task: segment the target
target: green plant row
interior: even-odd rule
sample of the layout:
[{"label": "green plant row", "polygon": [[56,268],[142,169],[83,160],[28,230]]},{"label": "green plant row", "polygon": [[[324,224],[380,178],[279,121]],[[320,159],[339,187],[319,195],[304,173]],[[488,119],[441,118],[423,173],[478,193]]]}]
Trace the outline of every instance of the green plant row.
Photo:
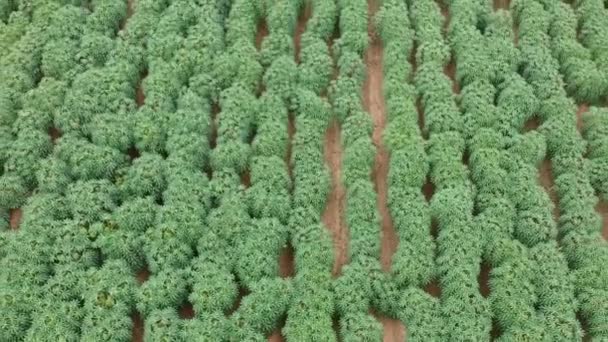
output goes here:
[{"label": "green plant row", "polygon": [[585,113],[583,117],[583,136],[587,143],[587,150],[585,155],[589,163],[587,172],[591,183],[599,197],[603,200],[608,199],[608,168],[608,139],[606,134],[608,131],[608,110],[600,107],[591,107],[588,113]]},{"label": "green plant row", "polygon": [[[330,174],[324,162],[324,138],[331,116],[331,107],[324,96],[330,83],[333,67],[333,62],[328,47],[328,43],[332,36],[338,15],[338,9],[334,0],[314,0],[310,2],[312,16],[307,21],[305,30],[301,36],[299,60],[297,64],[297,78],[291,103],[295,119],[295,134],[292,141],[292,153],[291,160],[293,183],[293,190],[292,194],[293,206],[289,221],[291,235],[291,243],[294,250],[295,276],[293,280],[294,295],[290,304],[282,334],[288,340],[299,340],[306,341],[318,339],[326,341],[335,341],[336,337],[332,325],[335,310],[334,305],[336,295],[333,290],[332,269],[334,265],[333,242],[326,228],[319,220],[323,213],[330,187]],[[304,2],[298,1],[298,10],[303,11]]]},{"label": "green plant row", "polygon": [[361,94],[366,76],[364,56],[370,45],[368,30],[369,10],[367,1],[337,1],[340,12],[339,30],[340,38],[335,42],[333,51],[338,73],[329,94],[337,121],[341,124],[342,161],[341,180],[345,187],[346,197],[344,206],[345,224],[349,232],[349,239],[347,259],[348,264],[342,268],[342,274],[336,282],[336,305],[339,315],[339,337],[344,340],[361,340],[376,341],[382,339],[382,326],[370,313],[372,293],[369,281],[361,281],[361,275],[379,272],[381,231],[381,221],[377,206],[377,195],[372,179],[375,159],[379,146],[375,147],[372,140],[373,124],[370,113],[365,111]]},{"label": "green plant row", "polygon": [[549,34],[552,40],[551,47],[554,56],[560,64],[560,70],[564,76],[567,91],[575,97],[577,101],[594,103],[603,98],[608,88],[608,79],[606,74],[595,61],[593,52],[578,40],[578,31],[579,27],[577,15],[571,5],[564,2],[540,1],[550,16],[546,17],[549,21]]},{"label": "green plant row", "polygon": [[521,33],[525,40],[520,39],[520,47],[527,60],[524,70],[524,76],[534,88],[537,96],[540,100],[539,114],[543,120],[541,132],[545,135],[549,154],[551,158],[559,202],[560,215],[558,226],[560,245],[567,259],[574,283],[574,290],[578,303],[578,311],[586,324],[586,333],[594,339],[600,339],[606,336],[605,324],[602,323],[606,313],[606,300],[605,275],[600,269],[607,255],[607,247],[600,234],[601,226],[601,219],[594,209],[597,199],[585,169],[584,152],[584,142],[576,128],[575,106],[567,96],[559,72],[559,64],[552,56],[548,37],[552,13],[545,10],[541,4],[535,1],[525,1],[518,4],[516,11]]},{"label": "green plant row", "polygon": [[590,51],[592,56],[600,72],[606,68],[608,61],[608,52],[606,49],[606,43],[608,43],[608,23],[606,17],[606,9],[605,5],[602,1],[594,0],[582,0],[575,3],[575,11],[577,14],[581,32],[580,37],[581,41]]}]

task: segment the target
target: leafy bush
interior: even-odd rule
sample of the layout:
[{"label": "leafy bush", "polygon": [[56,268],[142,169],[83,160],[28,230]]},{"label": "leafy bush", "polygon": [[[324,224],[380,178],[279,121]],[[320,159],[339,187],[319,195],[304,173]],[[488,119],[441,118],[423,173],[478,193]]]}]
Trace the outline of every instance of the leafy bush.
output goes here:
[{"label": "leafy bush", "polygon": [[188,286],[189,284],[187,271],[178,269],[166,268],[153,275],[135,291],[136,305],[137,311],[145,317],[149,317],[155,310],[161,310],[165,308],[176,308],[187,299],[188,293]]}]

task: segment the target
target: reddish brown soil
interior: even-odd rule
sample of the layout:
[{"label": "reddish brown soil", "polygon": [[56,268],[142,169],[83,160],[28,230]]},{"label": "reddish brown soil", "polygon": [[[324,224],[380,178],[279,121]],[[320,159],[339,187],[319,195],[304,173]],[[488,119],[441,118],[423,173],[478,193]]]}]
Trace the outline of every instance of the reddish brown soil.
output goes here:
[{"label": "reddish brown soil", "polygon": [[608,240],[608,202],[604,200],[600,200],[597,205],[596,207],[596,211],[602,216],[603,220],[602,231],[602,235],[604,239]]},{"label": "reddish brown soil", "polygon": [[524,132],[528,132],[531,131],[536,130],[540,127],[541,123],[540,119],[537,117],[533,117],[527,121],[524,126]]},{"label": "reddish brown soil", "polygon": [[424,289],[427,293],[434,297],[439,298],[441,297],[441,288],[439,283],[437,280],[433,280],[433,281],[426,285]]},{"label": "reddish brown soil", "polygon": [[406,329],[404,325],[398,320],[382,316],[377,318],[383,326],[384,333],[383,342],[401,342],[406,341]]},{"label": "reddish brown soil", "polygon": [[137,272],[136,277],[137,281],[140,285],[147,281],[148,280],[150,276],[150,272],[146,266],[141,270]]},{"label": "reddish brown soil", "polygon": [[51,138],[52,143],[55,144],[57,139],[59,139],[61,136],[62,135],[58,128],[54,127],[50,127],[48,130],[48,133]]},{"label": "reddish brown soil", "polygon": [[279,261],[279,275],[284,278],[292,277],[295,275],[294,260],[294,251],[293,247],[289,244],[283,248],[280,254]]},{"label": "reddish brown soil", "polygon": [[179,314],[180,318],[185,319],[193,319],[195,315],[192,304],[188,302],[185,302],[179,309]]},{"label": "reddish brown soil", "polygon": [[240,176],[241,180],[241,183],[246,189],[250,187],[251,185],[251,181],[250,172],[249,170],[245,170]]},{"label": "reddish brown soil", "polygon": [[[380,6],[380,0],[368,0],[368,10],[369,14],[368,31],[371,42],[366,54],[365,59],[367,70],[367,76],[363,88],[363,106],[372,117],[374,125],[372,140],[377,149],[374,167],[372,171],[372,177],[377,195],[377,204],[381,219],[381,261],[384,271],[390,271],[392,257],[398,247],[398,237],[394,228],[387,204],[387,195],[388,191],[387,182],[390,156],[382,142],[382,134],[387,123],[385,103],[383,92],[383,48],[381,40],[374,29],[373,20]],[[405,341],[405,325],[398,320],[382,317],[377,317],[383,326],[384,334],[383,341]]]},{"label": "reddish brown soil", "polygon": [[9,212],[9,225],[12,230],[18,230],[22,219],[22,211],[19,207],[15,209],[10,209]]},{"label": "reddish brown soil", "polygon": [[453,55],[450,61],[444,68],[444,72],[452,81],[452,90],[454,94],[460,94],[461,89],[459,84],[456,79],[456,63],[455,58]]},{"label": "reddish brown soil", "polygon": [[145,103],[145,97],[142,85],[141,84],[138,84],[136,91],[136,101],[137,107],[140,107],[144,105]]},{"label": "reddish brown soil", "polygon": [[440,0],[436,0],[436,4],[439,6],[441,13],[444,17],[443,28],[444,33],[448,31],[447,30],[449,26],[451,21],[451,17],[449,13],[449,8],[447,4],[445,3],[448,1]]},{"label": "reddish brown soil", "polygon": [[328,195],[325,211],[322,216],[322,221],[331,234],[333,239],[334,247],[334,265],[332,273],[336,277],[340,275],[342,266],[347,263],[348,233],[343,215],[345,204],[345,190],[341,180],[342,149],[341,144],[341,129],[337,120],[334,120],[326,131],[324,147],[325,153],[325,162],[330,170],[331,178],[331,189]]},{"label": "reddish brown soil", "polygon": [[490,274],[491,270],[491,266],[487,263],[483,262],[481,265],[480,273],[478,276],[479,289],[480,293],[484,298],[488,298],[491,292],[489,285]]},{"label": "reddish brown soil", "polygon": [[261,20],[258,24],[257,32],[255,40],[255,44],[258,51],[261,49],[262,43],[265,37],[268,36],[269,32],[267,24],[265,20]]},{"label": "reddish brown soil", "polygon": [[500,9],[507,10],[510,8],[510,0],[493,0],[493,6],[495,11]]},{"label": "reddish brown soil", "polygon": [[148,71],[147,69],[142,72],[142,73],[136,87],[136,92],[135,96],[136,104],[138,108],[144,105],[145,103],[145,96],[143,88],[143,81],[148,75]]},{"label": "reddish brown soil", "polygon": [[211,149],[213,149],[217,146],[218,124],[217,119],[218,121],[218,116],[221,111],[221,109],[218,103],[214,103],[212,106],[211,113],[211,123],[210,121],[211,129],[211,133],[209,137],[209,145]]},{"label": "reddish brown soil", "polygon": [[551,160],[547,158],[542,163],[539,169],[539,182],[544,188],[547,193],[554,204],[554,218],[557,223],[560,216],[559,205],[559,199],[556,192],[555,188],[554,179],[552,171],[552,165]]},{"label": "reddish brown soil", "polygon": [[142,318],[138,312],[134,312],[131,316],[133,324],[132,331],[132,342],[143,342],[144,334],[144,322]]},{"label": "reddish brown soil", "polygon": [[268,337],[268,342],[284,342],[285,340],[281,333],[281,330],[279,329],[275,331]]},{"label": "reddish brown soil", "polygon": [[419,97],[416,102],[416,106],[418,115],[418,121],[419,127],[421,134],[427,138],[429,138],[424,135],[426,135],[425,128],[425,120],[424,109],[422,103],[421,98]]},{"label": "reddish brown soil", "polygon": [[577,122],[577,128],[581,133],[583,130],[583,117],[586,112],[588,112],[589,108],[589,105],[583,103],[578,106],[578,109],[576,114]]},{"label": "reddish brown soil", "polygon": [[[383,49],[381,40],[376,34],[370,18],[369,32],[371,43],[366,53],[365,60],[367,68],[367,76],[363,88],[364,95],[363,100],[364,107],[372,117],[374,125],[372,140],[377,149],[374,167],[372,171],[372,178],[377,194],[377,204],[382,220],[382,245],[381,262],[383,267],[386,271],[390,271],[392,256],[397,249],[398,239],[397,235],[395,231],[387,204],[387,179],[389,168],[389,161],[390,157],[388,152],[382,143],[382,136],[386,123],[386,114],[385,103],[383,93]],[[378,5],[373,1],[369,1],[369,7],[370,13],[376,13]]]}]

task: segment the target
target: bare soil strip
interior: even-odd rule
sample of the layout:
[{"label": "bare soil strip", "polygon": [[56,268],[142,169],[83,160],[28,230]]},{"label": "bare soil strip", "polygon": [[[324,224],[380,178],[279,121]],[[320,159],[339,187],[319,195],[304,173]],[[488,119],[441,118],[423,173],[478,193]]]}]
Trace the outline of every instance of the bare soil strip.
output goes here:
[{"label": "bare soil strip", "polygon": [[607,239],[608,241],[608,202],[604,200],[600,200],[597,205],[596,207],[596,211],[601,215],[603,219],[602,231],[602,235],[606,241]]},{"label": "bare soil strip", "polygon": [[536,130],[540,127],[541,123],[540,119],[537,117],[533,117],[526,122],[524,126],[524,132],[528,132],[531,131]]},{"label": "bare soil strip", "polygon": [[378,10],[379,4],[375,1],[369,1],[370,20],[368,30],[371,42],[365,57],[367,69],[367,76],[363,88],[364,93],[363,100],[364,107],[372,117],[374,125],[372,139],[377,151],[372,177],[377,195],[377,204],[382,220],[381,264],[386,271],[390,270],[392,256],[396,250],[398,243],[398,237],[394,228],[387,203],[388,188],[387,183],[390,156],[382,142],[382,135],[387,123],[385,103],[383,92],[383,48],[381,40],[376,33],[373,24],[373,16]]},{"label": "bare soil strip", "polygon": [[583,128],[583,117],[585,113],[589,111],[589,105],[584,103],[578,106],[578,109],[576,113],[577,124],[577,128],[582,134]]},{"label": "bare soil strip", "polygon": [[427,284],[424,289],[427,293],[436,298],[440,298],[442,290],[441,289],[440,284],[438,280],[434,280]]},{"label": "bare soil strip", "polygon": [[383,340],[385,342],[399,342],[406,341],[406,333],[405,326],[398,320],[382,316],[379,316],[378,319],[383,326],[384,333]]},{"label": "bare soil strip", "polygon": [[[373,22],[374,16],[378,11],[381,3],[377,0],[368,0],[368,11],[369,15],[368,28],[368,34],[371,41],[365,56],[367,75],[363,88],[363,104],[365,109],[372,117],[374,125],[372,139],[377,151],[374,167],[371,174],[377,194],[377,204],[381,219],[381,263],[384,270],[389,272],[391,265],[392,257],[398,247],[398,239],[387,204],[388,190],[387,180],[389,169],[390,156],[382,142],[382,135],[387,123],[385,103],[383,92],[383,49],[382,42],[375,29]],[[377,319],[382,323],[384,332],[384,341],[405,341],[406,331],[404,324],[398,320],[380,316]]]},{"label": "bare soil strip", "polygon": [[293,277],[295,275],[294,260],[294,250],[291,244],[287,244],[281,251],[279,259],[279,276],[283,278]]},{"label": "bare soil strip", "polygon": [[19,207],[14,209],[10,209],[9,212],[9,225],[12,230],[18,230],[21,222],[22,216],[22,211]]},{"label": "bare soil strip", "polygon": [[341,179],[342,156],[341,135],[341,129],[337,120],[333,120],[326,132],[324,145],[325,157],[325,163],[330,168],[331,184],[331,188],[326,203],[326,207],[322,217],[322,222],[331,234],[334,246],[334,265],[332,273],[334,277],[338,277],[341,273],[342,266],[347,263],[348,233],[344,219],[345,198],[346,194]]},{"label": "bare soil strip", "polygon": [[145,103],[145,96],[142,84],[144,79],[148,76],[148,71],[147,69],[142,72],[136,88],[136,94],[135,98],[136,102],[138,108],[144,105]]},{"label": "bare soil strip", "polygon": [[62,135],[58,128],[54,127],[50,127],[48,130],[48,133],[51,139],[51,141],[53,144],[53,145],[55,144],[57,139],[59,139]]},{"label": "bare soil strip", "polygon": [[144,334],[144,322],[141,316],[138,312],[134,312],[131,316],[133,324],[132,331],[132,342],[143,342]]},{"label": "bare soil strip", "polygon": [[454,56],[453,55],[450,61],[444,68],[444,72],[452,81],[452,92],[455,94],[460,94],[461,89],[459,84],[456,79],[456,61]]},{"label": "bare soil strip", "polygon": [[493,6],[495,11],[500,9],[507,10],[510,8],[510,0],[494,0],[493,2]]},{"label": "bare soil strip", "polygon": [[258,24],[257,32],[255,42],[256,47],[259,52],[260,52],[262,43],[265,37],[268,36],[269,32],[267,24],[265,20],[266,19],[262,19]]},{"label": "bare soil strip", "polygon": [[188,302],[186,302],[180,307],[178,311],[179,313],[179,317],[186,320],[193,319],[195,315],[192,304]]},{"label": "bare soil strip", "polygon": [[491,290],[489,285],[489,281],[490,277],[491,267],[488,263],[484,262],[482,262],[479,275],[478,274],[479,290],[480,294],[485,298],[488,298],[491,292]]},{"label": "bare soil strip", "polygon": [[542,163],[539,169],[539,182],[544,188],[547,193],[554,204],[554,210],[553,214],[555,222],[559,221],[560,214],[559,205],[559,199],[556,192],[555,187],[554,179],[552,169],[552,163],[550,159],[546,158]]},{"label": "bare soil strip", "polygon": [[144,268],[137,272],[136,277],[138,284],[140,285],[142,284],[148,280],[150,276],[150,272],[147,266],[147,264]]}]

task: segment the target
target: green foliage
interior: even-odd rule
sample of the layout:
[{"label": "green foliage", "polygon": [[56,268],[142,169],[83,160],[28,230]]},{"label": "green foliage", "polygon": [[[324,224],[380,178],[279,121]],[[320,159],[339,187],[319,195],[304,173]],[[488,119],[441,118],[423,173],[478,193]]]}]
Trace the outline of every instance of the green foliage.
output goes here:
[{"label": "green foliage", "polygon": [[[376,153],[376,149],[372,144],[371,137],[367,136],[368,137],[362,137],[345,147],[343,152],[342,179],[346,187],[349,188],[359,180],[369,180],[371,171]],[[345,132],[345,135],[350,135],[349,132]]]},{"label": "green foliage", "polygon": [[38,165],[39,160],[47,155],[50,151],[52,147],[50,138],[46,132],[39,131],[35,129],[30,128],[21,130],[17,135],[17,139],[13,141],[4,166],[5,173],[11,173],[20,176],[25,185],[33,188],[36,184],[36,172],[39,166]]},{"label": "green foliage", "polygon": [[124,260],[132,270],[137,270],[142,266],[143,260],[141,249],[141,240],[136,232],[125,229],[121,229],[112,219],[108,217],[101,222],[95,223],[89,228],[96,237],[94,244],[95,247],[99,248],[103,258],[107,260]]},{"label": "green foliage", "polygon": [[94,247],[86,223],[70,220],[66,220],[57,222],[51,226],[52,232],[50,233],[53,239],[53,244],[51,248],[49,261],[56,265],[70,265],[75,268],[86,269],[97,265],[99,257],[98,252]]},{"label": "green foliage", "polygon": [[[308,31],[302,35],[300,58],[300,63],[298,66],[298,82],[299,86],[319,94],[329,86],[329,82],[332,74],[333,63],[327,45],[325,41],[316,37],[308,36]],[[307,30],[310,24],[310,20],[307,25]]]},{"label": "green foliage", "polygon": [[5,175],[0,176],[0,207],[5,208],[17,208],[23,204],[27,195],[28,190],[23,183],[22,179],[15,175],[3,174]]},{"label": "green foliage", "polygon": [[343,266],[341,276],[334,281],[334,288],[336,307],[338,313],[343,317],[353,313],[366,312],[370,305],[370,300],[372,293],[372,288],[367,280],[369,269],[367,269],[363,263],[357,262],[352,262]]},{"label": "green foliage", "polygon": [[134,196],[143,197],[148,196],[159,197],[166,187],[165,170],[165,162],[161,155],[150,153],[142,153],[140,157],[134,160],[124,177],[120,180],[118,185],[124,194],[123,197]]},{"label": "green foliage", "polygon": [[40,166],[36,174],[36,179],[38,186],[38,190],[42,192],[55,193],[63,193],[71,181],[70,171],[66,162],[54,156],[50,156],[40,161]]},{"label": "green foliage", "polygon": [[236,259],[235,272],[242,283],[249,287],[256,282],[266,277],[273,277],[278,275],[279,267],[277,260],[281,250],[287,241],[287,232],[286,227],[282,225],[280,221],[275,218],[253,219],[244,232],[245,236],[239,239],[236,249],[240,252]]},{"label": "green foliage", "polygon": [[91,141],[97,145],[110,147],[125,152],[133,145],[132,126],[127,113],[105,113],[93,117],[88,129],[91,133]]},{"label": "green foliage", "polygon": [[421,341],[436,341],[441,340],[442,336],[443,324],[438,300],[427,294],[422,290],[415,288],[407,288],[396,297],[395,307],[397,316],[408,328],[408,340]]},{"label": "green foliage", "polygon": [[182,341],[181,334],[182,321],[180,320],[176,310],[169,308],[160,310],[156,310],[152,312],[145,322],[144,331],[146,332],[144,341],[149,342],[174,341]]},{"label": "green foliage", "polygon": [[111,310],[96,309],[88,313],[83,320],[81,328],[81,341],[91,342],[96,341],[128,341],[131,337],[133,324],[130,315],[128,307],[118,305],[115,309]]},{"label": "green foliage", "polygon": [[156,310],[160,310],[164,308],[176,308],[186,300],[188,295],[188,287],[187,272],[183,270],[168,268],[160,271],[154,274],[135,291],[136,305],[137,311],[147,317],[151,315]]},{"label": "green foliage", "polygon": [[134,198],[123,202],[120,207],[115,209],[112,214],[112,219],[120,229],[135,232],[143,232],[153,225],[155,221],[156,213],[158,209],[153,197],[145,197],[143,198]]},{"label": "green foliage", "polygon": [[264,83],[268,92],[275,93],[288,104],[294,95],[296,84],[297,86],[297,77],[298,73],[297,66],[291,56],[283,56],[273,60],[272,64],[270,66],[266,71],[263,78]]},{"label": "green foliage", "polygon": [[183,341],[191,341],[202,342],[215,339],[226,339],[229,332],[228,326],[228,321],[222,313],[217,312],[198,314],[196,318],[183,322],[182,337]]},{"label": "green foliage", "polygon": [[345,208],[346,225],[349,227],[350,235],[349,253],[355,258],[363,256],[374,257],[379,257],[380,253],[380,249],[378,233],[378,227],[380,224],[380,217],[375,205],[377,196],[374,190],[373,185],[370,181],[365,179],[359,180],[347,188],[347,194]]},{"label": "green foliage", "polygon": [[74,301],[70,302],[56,302],[46,301],[41,303],[40,307],[36,308],[32,316],[33,320],[25,335],[25,341],[35,341],[42,340],[46,338],[61,339],[65,341],[80,341],[79,331],[80,327],[80,322],[84,316],[82,308],[78,306],[78,303]]},{"label": "green foliage", "polygon": [[85,308],[90,311],[98,309],[103,309],[108,310],[121,305],[129,307],[134,303],[135,279],[132,274],[126,263],[120,260],[106,261],[100,269],[92,269],[88,271],[84,280],[85,286],[82,296]]},{"label": "green foliage", "polygon": [[251,293],[243,298],[238,308],[230,318],[230,322],[233,326],[241,329],[246,328],[254,332],[260,332],[266,335],[272,332],[282,316],[287,310],[291,301],[293,287],[290,281],[276,277],[274,278],[263,278],[251,285]]},{"label": "green foliage", "polygon": [[66,162],[72,174],[75,178],[85,180],[99,178],[108,178],[121,166],[125,163],[127,158],[117,150],[109,147],[104,147],[93,144],[81,138],[71,135],[63,135],[57,142],[54,151],[59,158]]},{"label": "green foliage", "polygon": [[324,272],[329,272],[332,268],[334,263],[332,241],[325,228],[318,223],[310,226],[300,227],[294,233],[292,239],[292,243],[295,250],[295,263],[296,273],[307,271]]},{"label": "green foliage", "polygon": [[209,262],[194,262],[191,277],[192,290],[188,298],[192,304],[195,312],[200,313],[206,312],[225,311],[232,307],[238,295],[238,287],[233,274],[225,266]]},{"label": "green foliage", "polygon": [[276,217],[282,222],[287,222],[291,207],[290,205],[289,190],[291,187],[289,175],[287,173],[287,168],[282,158],[274,157],[257,157],[252,160],[250,174],[252,185],[247,191],[246,196],[249,206],[250,212],[253,217]]},{"label": "green foliage", "polygon": [[364,312],[360,313],[350,313],[344,316],[340,320],[340,337],[345,341],[380,341],[383,337],[383,326],[376,318]]},{"label": "green foliage", "polygon": [[37,193],[30,196],[22,208],[22,217],[20,225],[20,229],[28,229],[35,230],[42,233],[41,230],[45,229],[44,225],[50,221],[48,220],[64,219],[69,217],[70,211],[67,205],[65,197],[58,194],[48,193]]},{"label": "green foliage", "polygon": [[66,194],[66,198],[74,218],[86,222],[93,222],[101,218],[104,213],[109,212],[115,209],[118,198],[118,191],[115,185],[107,180],[92,180],[88,181],[78,181],[69,185]]}]

